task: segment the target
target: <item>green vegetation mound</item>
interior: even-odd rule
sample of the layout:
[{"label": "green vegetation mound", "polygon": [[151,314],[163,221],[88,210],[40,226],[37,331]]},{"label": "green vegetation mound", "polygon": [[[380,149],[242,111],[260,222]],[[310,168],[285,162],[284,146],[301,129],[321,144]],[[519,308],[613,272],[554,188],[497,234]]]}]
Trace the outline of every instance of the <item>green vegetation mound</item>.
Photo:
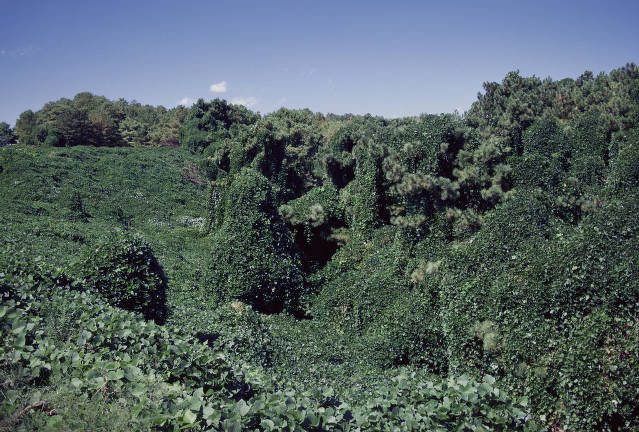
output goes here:
[{"label": "green vegetation mound", "polygon": [[165,319],[166,311],[166,298],[167,280],[161,267],[148,244],[139,237],[126,235],[121,232],[117,232],[101,241],[94,247],[86,250],[78,264],[77,274],[84,285],[97,293],[111,305],[124,309],[141,313],[148,319],[153,319],[161,324]]},{"label": "green vegetation mound", "polygon": [[298,259],[287,229],[274,204],[271,189],[268,180],[256,171],[247,168],[241,171],[233,180],[220,204],[221,210],[214,210],[220,217],[219,225],[211,236],[210,290],[212,294],[222,300],[238,299],[263,312],[279,312],[284,309],[293,310],[297,305],[302,293],[303,281]]}]

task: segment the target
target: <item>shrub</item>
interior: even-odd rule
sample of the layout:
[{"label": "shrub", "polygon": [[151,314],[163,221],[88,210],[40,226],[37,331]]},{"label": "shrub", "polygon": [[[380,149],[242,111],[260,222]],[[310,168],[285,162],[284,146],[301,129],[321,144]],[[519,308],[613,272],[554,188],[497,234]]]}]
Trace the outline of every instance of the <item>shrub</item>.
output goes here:
[{"label": "shrub", "polygon": [[279,211],[293,233],[296,245],[300,248],[306,269],[314,269],[319,266],[323,266],[337,249],[338,243],[334,233],[345,225],[345,218],[343,206],[339,199],[337,189],[331,184],[313,188],[304,195],[281,206]]},{"label": "shrub", "polygon": [[571,160],[571,166],[568,174],[577,179],[579,183],[584,186],[594,186],[598,187],[602,185],[606,174],[606,166],[603,158],[599,155],[581,155]]},{"label": "shrub", "polygon": [[255,311],[249,306],[239,301],[232,301],[220,306],[211,314],[206,333],[202,332],[196,334],[201,341],[209,340],[214,342],[215,347],[232,356],[234,363],[245,362],[250,362],[266,368],[272,366],[275,344],[267,322],[265,316]]},{"label": "shrub", "polygon": [[572,134],[571,141],[571,157],[582,156],[591,156],[606,159],[608,151],[607,136],[607,129],[602,115],[597,109],[586,113],[580,116],[571,123]]},{"label": "shrub", "polygon": [[263,312],[280,312],[285,308],[291,311],[300,300],[303,287],[303,281],[296,252],[285,224],[277,212],[268,180],[254,170],[246,168],[242,170],[224,192],[224,197],[219,203],[220,209],[211,209],[222,214],[222,222],[211,237],[212,257],[210,272],[212,293],[220,299],[229,300],[236,299],[246,303]]},{"label": "shrub", "polygon": [[639,186],[639,129],[634,129],[627,134],[627,140],[622,145],[617,156],[613,161],[611,165],[611,174],[609,179],[609,183],[615,192],[631,191]]},{"label": "shrub", "polygon": [[523,153],[536,153],[550,157],[554,154],[565,155],[570,148],[570,144],[560,125],[555,120],[547,119],[539,119],[532,124],[524,133],[522,137]]},{"label": "shrub", "polygon": [[324,155],[322,162],[324,170],[328,179],[339,189],[343,188],[354,178],[355,162],[352,153],[353,148],[359,138],[357,134],[352,126],[344,126],[337,131],[329,140],[326,147],[328,153]]},{"label": "shrub", "polygon": [[212,143],[228,138],[236,133],[238,127],[255,123],[260,116],[253,113],[244,107],[231,104],[221,99],[216,99],[207,103],[203,99],[199,99],[189,111],[179,129],[179,143],[194,152],[200,152]]},{"label": "shrub", "polygon": [[511,388],[529,397],[535,412],[552,425],[577,430],[621,430],[635,425],[633,418],[637,411],[635,378],[624,372],[635,367],[638,350],[636,324],[637,299],[639,294],[637,268],[637,229],[631,215],[636,214],[639,203],[636,197],[628,196],[621,202],[609,203],[583,218],[577,226],[569,230],[551,217],[542,205],[522,196],[497,208],[468,247],[460,247],[442,267],[442,323],[448,346],[452,373],[489,373],[502,376]]},{"label": "shrub", "polygon": [[70,292],[60,279],[50,278],[56,272],[41,265],[19,265],[22,270],[10,275],[4,272],[5,256],[0,253],[0,287],[7,283],[14,286],[15,298],[0,302],[0,376],[3,380],[0,395],[0,429],[5,430],[148,430],[164,427],[171,430],[199,421],[210,426],[219,416],[220,405],[226,403],[235,406],[235,400],[248,397],[249,386],[220,353],[197,341],[190,335],[174,328],[143,322],[138,315],[113,307],[93,293]]},{"label": "shrub", "polygon": [[378,337],[378,342],[376,346],[377,360],[383,368],[407,365],[417,366],[430,373],[444,376],[448,370],[446,345],[439,315],[439,303],[436,292],[419,287],[401,296],[385,310],[379,319],[369,328],[369,333]]},{"label": "shrub", "polygon": [[362,331],[375,321],[386,307],[396,300],[398,295],[404,295],[409,288],[410,281],[404,273],[408,257],[404,249],[405,245],[400,227],[386,226],[372,232],[370,236],[364,235],[355,236],[352,240],[334,254],[326,266],[310,278],[317,293],[312,302],[313,315],[335,324],[339,329]]},{"label": "shrub", "polygon": [[132,236],[120,231],[116,232],[100,241],[96,246],[87,250],[83,255],[77,265],[77,272],[88,289],[96,292],[112,305],[128,310],[141,313],[148,319],[163,322],[166,315],[166,288],[167,282],[161,267],[148,244],[140,236]]},{"label": "shrub", "polygon": [[539,187],[546,191],[551,191],[558,185],[561,179],[565,174],[561,160],[557,157],[550,157],[537,153],[525,154],[520,157],[515,157],[511,162],[511,166],[513,167],[512,176],[515,187]]}]

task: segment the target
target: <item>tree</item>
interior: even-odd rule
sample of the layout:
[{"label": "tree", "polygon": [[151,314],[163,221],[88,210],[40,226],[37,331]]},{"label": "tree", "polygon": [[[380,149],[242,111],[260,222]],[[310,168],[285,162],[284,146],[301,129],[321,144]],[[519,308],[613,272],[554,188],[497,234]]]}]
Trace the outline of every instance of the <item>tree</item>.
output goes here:
[{"label": "tree", "polygon": [[[87,92],[77,94],[73,99],[64,98],[49,102],[36,112],[30,110],[22,113],[16,124],[16,132],[21,143],[33,145],[62,146],[90,145],[95,146],[146,145],[178,145],[178,132],[189,110],[183,107],[168,110],[162,106],[142,105],[134,101],[128,102],[122,99],[114,102],[102,96],[96,96]],[[209,132],[204,131],[205,138]]]},{"label": "tree", "polygon": [[46,126],[48,130],[55,129],[61,133],[64,141],[58,145],[66,146],[88,145],[91,135],[91,123],[85,109],[76,108],[68,99],[61,99],[60,101],[47,103],[39,113],[38,119],[40,123]]},{"label": "tree", "polygon": [[259,119],[259,115],[255,114],[244,107],[230,104],[222,99],[216,99],[208,103],[200,98],[192,108],[191,108],[182,125],[179,132],[181,145],[185,146],[191,150],[200,152],[212,143],[221,141],[236,135],[238,127],[242,125],[249,125],[254,123]]},{"label": "tree", "polygon": [[251,168],[244,168],[234,179],[225,192],[225,196],[217,205],[222,208],[210,208],[213,213],[218,213],[221,219],[214,224],[216,230],[211,237],[212,255],[210,270],[212,293],[219,300],[225,301],[236,299],[248,304],[258,311],[270,313],[277,313],[285,309],[292,311],[297,307],[303,288],[303,282],[299,259],[287,228],[275,206],[269,181],[261,174]]},{"label": "tree", "polygon": [[111,104],[106,104],[98,108],[89,112],[88,118],[91,126],[89,143],[96,146],[117,146],[121,144],[122,139],[119,128],[120,121],[115,110]]},{"label": "tree", "polygon": [[152,319],[160,323],[164,322],[166,315],[166,296],[167,280],[163,270],[146,241],[138,236],[131,236],[121,231],[115,231],[108,236],[100,240],[95,247],[89,249],[83,253],[81,260],[76,263],[76,272],[81,278],[89,289],[96,292],[114,306],[144,314],[147,319]]},{"label": "tree", "polygon": [[39,144],[36,137],[37,122],[37,118],[34,112],[30,110],[27,110],[20,114],[20,115],[16,122],[15,132],[20,143],[20,144],[31,145],[35,145]]},{"label": "tree", "polygon": [[0,146],[14,144],[17,142],[17,137],[13,130],[11,129],[10,125],[5,122],[0,122]]}]

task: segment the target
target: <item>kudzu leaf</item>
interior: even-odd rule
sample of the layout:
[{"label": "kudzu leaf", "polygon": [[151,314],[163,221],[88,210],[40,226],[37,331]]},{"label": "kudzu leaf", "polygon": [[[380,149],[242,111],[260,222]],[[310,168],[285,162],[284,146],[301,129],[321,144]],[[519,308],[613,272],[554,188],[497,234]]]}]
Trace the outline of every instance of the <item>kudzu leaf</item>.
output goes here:
[{"label": "kudzu leaf", "polygon": [[183,420],[186,423],[190,424],[195,423],[195,422],[197,419],[197,414],[188,409],[184,411]]}]

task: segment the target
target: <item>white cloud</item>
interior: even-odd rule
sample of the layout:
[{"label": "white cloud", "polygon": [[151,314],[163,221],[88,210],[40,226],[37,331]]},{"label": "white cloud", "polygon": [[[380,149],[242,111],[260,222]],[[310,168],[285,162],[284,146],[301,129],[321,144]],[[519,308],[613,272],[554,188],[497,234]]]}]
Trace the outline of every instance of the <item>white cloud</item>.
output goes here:
[{"label": "white cloud", "polygon": [[29,46],[24,47],[19,47],[12,49],[8,49],[4,48],[0,50],[0,55],[4,55],[12,57],[30,57],[36,52],[36,48]]},{"label": "white cloud", "polygon": [[183,97],[178,103],[178,105],[182,105],[186,107],[188,107],[194,104],[195,102],[195,100],[191,98],[187,97]]},{"label": "white cloud", "polygon": [[210,91],[214,93],[225,93],[227,90],[227,85],[226,81],[220,81],[222,82],[211,84],[210,87]]},{"label": "white cloud", "polygon": [[388,115],[387,114],[386,118],[391,119],[398,119],[412,117],[416,116],[407,113],[392,113]]},{"label": "white cloud", "polygon": [[300,71],[299,76],[305,78],[313,76],[317,71],[317,68],[313,67],[310,68],[302,71]]},{"label": "white cloud", "polygon": [[242,105],[248,108],[250,108],[256,105],[258,100],[254,97],[238,97],[231,100],[231,104],[240,105]]}]

